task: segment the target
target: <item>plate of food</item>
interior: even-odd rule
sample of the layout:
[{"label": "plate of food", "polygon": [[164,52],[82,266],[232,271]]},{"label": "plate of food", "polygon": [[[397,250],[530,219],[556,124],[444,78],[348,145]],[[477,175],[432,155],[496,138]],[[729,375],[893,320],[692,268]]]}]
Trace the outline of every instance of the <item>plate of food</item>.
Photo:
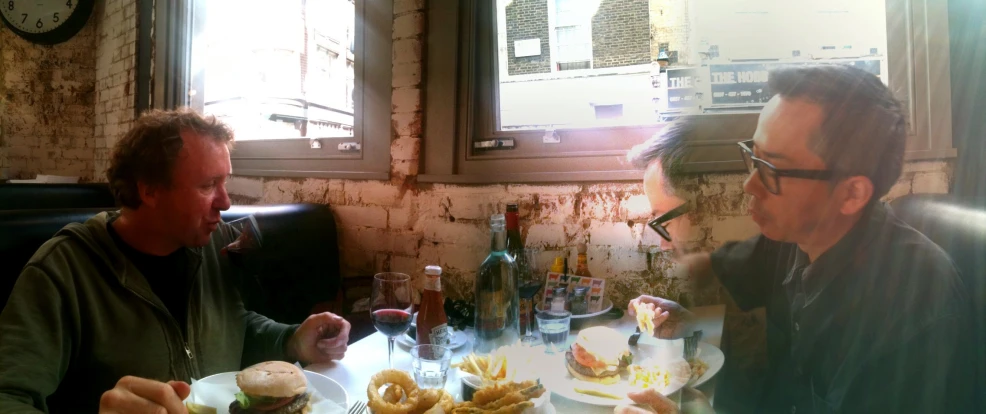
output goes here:
[{"label": "plate of food", "polygon": [[409,372],[393,369],[386,369],[372,376],[367,388],[368,407],[372,413],[385,414],[419,413],[486,412],[532,414],[554,414],[555,410],[550,401],[550,394],[543,384],[535,380],[503,382],[478,386],[469,401],[456,401],[452,394],[444,389],[420,389]]},{"label": "plate of food", "polygon": [[694,387],[699,386],[705,383],[716,375],[723,367],[725,358],[723,352],[718,348],[708,343],[700,342],[695,357],[689,362],[691,370],[691,379],[687,386]]},{"label": "plate of food", "polygon": [[346,413],[349,401],[348,395],[343,387],[335,381],[323,375],[309,371],[305,371],[295,365],[278,361],[268,361],[248,367],[241,371],[215,374],[192,382],[190,395],[185,401],[190,413],[241,414],[259,412],[276,412],[280,414],[327,414]]},{"label": "plate of food", "polygon": [[592,405],[611,406],[634,403],[626,396],[629,392],[649,388],[655,388],[664,395],[669,395],[683,387],[690,380],[690,365],[681,357],[680,350],[660,344],[639,344],[632,349],[627,344],[627,336],[609,327],[599,326],[581,330],[569,350],[554,359],[553,363],[564,365],[557,368],[544,369],[545,374],[542,378],[547,386],[555,393],[572,400]]}]

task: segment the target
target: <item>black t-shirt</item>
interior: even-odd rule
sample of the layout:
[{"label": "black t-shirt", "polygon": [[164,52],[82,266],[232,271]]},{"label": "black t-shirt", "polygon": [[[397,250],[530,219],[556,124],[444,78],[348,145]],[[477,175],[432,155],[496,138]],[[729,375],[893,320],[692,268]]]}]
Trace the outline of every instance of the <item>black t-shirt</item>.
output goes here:
[{"label": "black t-shirt", "polygon": [[130,260],[146,279],[152,291],[163,303],[170,314],[177,322],[184,336],[187,332],[187,316],[189,297],[189,276],[187,252],[185,248],[181,248],[166,256],[157,256],[144,253],[135,249],[123,240],[113,227],[112,221],[107,224],[107,230],[122,253]]},{"label": "black t-shirt", "polygon": [[739,306],[745,310],[762,306],[766,307],[768,372],[762,396],[748,412],[835,413],[866,412],[968,412],[949,408],[967,404],[968,393],[963,384],[970,383],[963,366],[969,307],[967,294],[948,255],[922,234],[897,219],[885,205],[872,206],[851,231],[813,263],[795,244],[776,242],[761,236],[742,242],[728,243],[712,254],[713,271]]}]

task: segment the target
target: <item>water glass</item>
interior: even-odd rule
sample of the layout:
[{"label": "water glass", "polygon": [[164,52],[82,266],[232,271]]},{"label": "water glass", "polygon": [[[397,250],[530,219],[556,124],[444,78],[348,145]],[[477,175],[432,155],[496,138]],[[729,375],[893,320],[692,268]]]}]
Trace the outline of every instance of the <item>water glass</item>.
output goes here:
[{"label": "water glass", "polygon": [[536,317],[542,340],[546,348],[546,353],[551,354],[563,350],[567,343],[570,330],[571,313],[567,311],[542,311],[537,313]]},{"label": "water glass", "polygon": [[447,377],[447,373],[450,366],[452,352],[448,347],[437,345],[418,345],[411,348],[413,375],[420,388],[432,388],[439,389],[444,388]]}]

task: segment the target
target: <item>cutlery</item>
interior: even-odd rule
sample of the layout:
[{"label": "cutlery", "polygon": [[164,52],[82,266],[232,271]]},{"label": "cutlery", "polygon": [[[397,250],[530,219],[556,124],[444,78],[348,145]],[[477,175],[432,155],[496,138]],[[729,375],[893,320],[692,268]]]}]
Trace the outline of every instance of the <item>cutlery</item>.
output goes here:
[{"label": "cutlery", "polygon": [[628,345],[631,346],[637,346],[637,343],[641,335],[641,331],[639,327],[640,326],[638,326],[633,334],[632,333],[628,340]]},{"label": "cutlery", "polygon": [[698,344],[702,336],[702,330],[698,330],[693,332],[692,336],[684,338],[684,357],[686,361],[691,361],[695,358],[697,350]]},{"label": "cutlery", "polygon": [[366,412],[367,406],[363,401],[358,401],[351,407],[350,407],[347,414],[362,414]]}]

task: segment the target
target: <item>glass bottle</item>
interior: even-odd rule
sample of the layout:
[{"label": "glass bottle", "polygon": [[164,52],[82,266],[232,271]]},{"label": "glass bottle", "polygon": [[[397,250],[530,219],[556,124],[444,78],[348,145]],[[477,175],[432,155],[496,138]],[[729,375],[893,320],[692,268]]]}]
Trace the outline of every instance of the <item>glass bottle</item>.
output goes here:
[{"label": "glass bottle", "polygon": [[444,302],[441,287],[440,276],[443,268],[436,266],[427,266],[425,270],[426,280],[417,319],[416,334],[416,343],[421,346],[426,344],[448,346],[449,342],[449,334],[446,314],[444,310]]},{"label": "glass bottle", "polygon": [[587,247],[585,243],[580,243],[577,247],[578,254],[577,259],[577,266],[574,274],[578,276],[588,277],[592,277],[589,271],[587,263]]},{"label": "glass bottle", "polygon": [[501,346],[513,344],[519,340],[519,293],[517,287],[517,266],[512,257],[507,252],[504,214],[496,214],[491,217],[491,252],[481,265],[476,277],[475,294],[476,301],[475,322],[475,336],[474,352],[482,354],[491,352]]}]

